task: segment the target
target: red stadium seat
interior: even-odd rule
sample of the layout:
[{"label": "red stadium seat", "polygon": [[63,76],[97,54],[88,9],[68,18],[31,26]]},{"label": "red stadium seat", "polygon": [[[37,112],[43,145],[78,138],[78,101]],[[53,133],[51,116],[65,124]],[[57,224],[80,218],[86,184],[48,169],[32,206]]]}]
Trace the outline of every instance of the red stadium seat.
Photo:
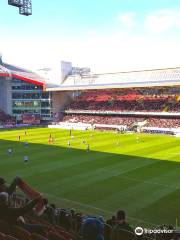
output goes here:
[{"label": "red stadium seat", "polygon": [[8,235],[6,235],[4,239],[5,240],[18,240],[18,239],[12,236]]},{"label": "red stadium seat", "polygon": [[20,240],[31,240],[31,236],[30,232],[29,232],[21,227],[17,226],[13,226],[13,233],[15,237],[16,237]]},{"label": "red stadium seat", "polygon": [[61,235],[67,239],[73,239],[74,236],[70,233],[65,231],[64,229],[59,226],[55,226],[56,231]]},{"label": "red stadium seat", "polygon": [[118,231],[118,235],[117,235],[119,240],[135,240],[136,238],[136,236],[131,232],[130,232],[122,229]]},{"label": "red stadium seat", "polygon": [[0,232],[0,240],[5,240],[5,234],[4,234]]},{"label": "red stadium seat", "polygon": [[50,231],[48,237],[49,240],[66,240],[68,239],[55,232]]},{"label": "red stadium seat", "polygon": [[31,238],[33,240],[48,240],[48,239],[38,234],[34,233],[32,233]]}]

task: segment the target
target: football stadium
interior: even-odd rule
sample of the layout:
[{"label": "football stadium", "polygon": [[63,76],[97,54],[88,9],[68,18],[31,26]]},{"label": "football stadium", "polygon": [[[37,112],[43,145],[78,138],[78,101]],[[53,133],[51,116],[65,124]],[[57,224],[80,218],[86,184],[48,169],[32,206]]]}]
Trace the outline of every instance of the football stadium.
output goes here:
[{"label": "football stadium", "polygon": [[[179,200],[180,196],[179,185],[180,173],[179,169],[180,153],[180,68],[168,69],[162,69],[102,74],[91,74],[90,69],[74,68],[71,63],[61,62],[61,77],[57,85],[50,83],[51,73],[46,74],[41,70],[37,73],[5,63],[1,59],[0,72],[0,101],[1,113],[0,117],[1,175],[9,184],[18,175],[23,182],[28,183],[31,187],[42,194],[43,198],[48,199],[45,210],[41,217],[41,223],[56,224],[60,226],[57,234],[64,234],[64,238],[47,238],[51,239],[77,239],[83,216],[95,216],[103,219],[105,225],[104,230],[105,239],[109,239],[118,210],[126,215],[129,226],[121,230],[121,239],[137,239],[138,235],[131,231],[131,227],[153,228],[160,226],[165,230],[177,227],[180,223],[180,213]],[[12,197],[17,199],[17,204],[24,204],[26,193],[29,197],[33,195],[17,184],[19,187]],[[155,234],[145,233],[143,239],[171,239],[172,234]]]},{"label": "football stadium", "polygon": [[[116,3],[113,8],[105,1],[99,5],[95,2],[88,6],[71,2],[55,1],[52,5],[47,1],[37,1],[33,3],[36,7],[33,21],[26,20],[32,15],[32,0],[8,0],[8,5],[13,6],[12,11],[3,9],[0,15],[2,48],[12,62],[4,60],[4,55],[0,54],[0,240],[180,240],[180,71],[180,67],[173,67],[178,51],[178,45],[170,46],[170,53],[175,49],[176,54],[171,57],[164,41],[176,36],[175,31],[180,25],[180,10],[169,8],[153,12],[137,4],[138,8],[145,11],[145,15],[138,15],[136,11],[129,12],[130,7],[124,3]],[[140,58],[148,62],[150,55],[146,46],[144,58],[142,56],[144,40],[149,44],[148,49],[152,47],[151,43],[154,38],[157,52],[152,48],[154,63],[160,52],[163,67],[155,68],[151,67],[134,70],[130,63],[134,54],[137,65]],[[29,64],[37,65],[38,54],[48,58],[49,65],[40,62],[42,67],[30,71],[20,64],[30,58]],[[73,65],[71,61],[62,61],[54,65],[56,54],[50,52],[56,51],[59,59],[60,51],[63,57],[63,51],[70,53],[70,59],[79,59],[79,65]],[[80,67],[82,63],[93,65],[89,59],[93,56],[94,63],[108,70],[101,72],[92,71],[91,67]],[[159,35],[168,28],[172,28],[169,35],[164,35],[159,47],[163,46],[163,51],[158,51]],[[128,12],[120,12],[116,23],[114,17],[117,8],[128,7]],[[109,65],[117,65],[120,71],[109,71],[106,59],[110,60]],[[113,9],[113,24],[107,32],[103,28],[109,29],[111,9]],[[135,29],[141,18],[143,22],[143,34],[140,29]],[[129,71],[123,71],[123,62],[128,60]],[[86,43],[84,29],[76,27],[80,24],[88,30]],[[163,62],[163,58],[174,63],[169,67]],[[13,18],[15,9],[19,9],[20,16]],[[22,51],[26,52],[22,61]],[[62,43],[62,48],[55,48]],[[95,45],[95,52],[90,48]],[[70,39],[73,43],[71,49]],[[144,33],[146,37],[142,41]],[[14,57],[18,52],[18,58]]]}]

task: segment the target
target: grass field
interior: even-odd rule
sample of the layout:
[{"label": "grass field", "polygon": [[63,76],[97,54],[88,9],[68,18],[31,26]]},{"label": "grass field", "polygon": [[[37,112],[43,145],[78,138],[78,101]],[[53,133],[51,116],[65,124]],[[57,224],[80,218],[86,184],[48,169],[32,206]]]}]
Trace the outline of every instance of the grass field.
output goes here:
[{"label": "grass field", "polygon": [[[0,175],[6,178],[10,182],[16,175],[20,176],[31,184],[36,189],[43,193],[50,201],[61,207],[71,208],[75,208],[87,213],[94,214],[98,214],[109,217],[118,209],[126,209],[128,216],[128,220],[134,225],[139,225],[148,226],[152,224],[166,223],[175,224],[175,219],[177,215],[180,222],[180,139],[170,136],[159,135],[131,134],[118,134],[110,132],[101,132],[95,131],[92,135],[87,131],[73,131],[74,138],[70,138],[68,130],[62,130],[43,128],[33,128],[27,130],[28,134],[26,137],[23,129],[9,130],[0,130]],[[54,144],[48,144],[48,139],[50,132],[55,140]],[[24,165],[23,160],[24,155],[29,155],[29,163]],[[86,152],[86,145],[83,140],[90,144],[90,152]],[[7,151],[8,148],[12,148],[13,152],[12,156],[8,156]],[[66,146],[69,138],[71,142],[71,150]],[[23,142],[28,141],[29,147],[25,148]],[[18,135],[21,135],[21,141],[16,140]]]}]

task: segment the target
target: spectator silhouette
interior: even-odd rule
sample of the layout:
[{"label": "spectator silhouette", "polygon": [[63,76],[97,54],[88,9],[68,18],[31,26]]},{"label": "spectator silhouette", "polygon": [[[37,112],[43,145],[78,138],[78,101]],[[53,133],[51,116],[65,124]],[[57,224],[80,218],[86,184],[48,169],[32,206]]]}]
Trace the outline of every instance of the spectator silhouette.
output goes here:
[{"label": "spectator silhouette", "polygon": [[116,215],[117,220],[116,225],[113,227],[111,240],[124,240],[133,239],[134,235],[133,233],[133,229],[131,227],[126,221],[126,216],[125,211],[121,210],[120,209],[117,213],[117,217]]}]

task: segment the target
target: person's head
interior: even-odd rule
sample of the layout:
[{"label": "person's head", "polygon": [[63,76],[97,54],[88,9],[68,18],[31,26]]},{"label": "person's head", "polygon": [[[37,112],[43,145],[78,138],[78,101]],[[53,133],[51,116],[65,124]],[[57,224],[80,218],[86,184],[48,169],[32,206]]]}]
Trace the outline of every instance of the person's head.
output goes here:
[{"label": "person's head", "polygon": [[1,192],[0,195],[0,206],[4,206],[8,204],[8,193],[4,192]]},{"label": "person's head", "polygon": [[48,204],[48,199],[47,198],[43,198],[43,202],[45,206],[46,205]]},{"label": "person's head", "polygon": [[125,211],[123,210],[118,210],[117,213],[117,220],[120,221],[125,221],[126,217]]},{"label": "person's head", "polygon": [[72,207],[72,209],[70,209],[70,213],[73,218],[75,215],[75,211]]},{"label": "person's head", "polygon": [[55,210],[56,209],[56,205],[54,204],[50,204],[51,207]]},{"label": "person's head", "polygon": [[101,222],[98,218],[92,217],[86,217],[84,220],[84,221],[82,225],[82,231],[83,239],[86,240],[103,240],[104,238],[103,239],[104,227],[104,223]]},{"label": "person's head", "polygon": [[0,192],[5,192],[6,190],[6,183],[5,185],[6,181],[3,179],[5,178],[0,177]]},{"label": "person's head", "polygon": [[0,177],[0,185],[4,185],[6,181],[5,181],[3,177]]}]

